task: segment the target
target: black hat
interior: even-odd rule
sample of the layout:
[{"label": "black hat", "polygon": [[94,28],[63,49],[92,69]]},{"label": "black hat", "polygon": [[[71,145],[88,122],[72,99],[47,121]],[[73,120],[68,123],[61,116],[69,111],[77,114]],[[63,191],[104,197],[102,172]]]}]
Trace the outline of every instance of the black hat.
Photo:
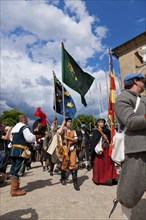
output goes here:
[{"label": "black hat", "polygon": [[69,117],[65,119],[66,122],[70,120],[72,121],[72,118]]},{"label": "black hat", "polygon": [[98,121],[103,121],[105,125],[106,121],[104,118],[100,118],[98,119],[97,119],[96,123],[100,122]]}]

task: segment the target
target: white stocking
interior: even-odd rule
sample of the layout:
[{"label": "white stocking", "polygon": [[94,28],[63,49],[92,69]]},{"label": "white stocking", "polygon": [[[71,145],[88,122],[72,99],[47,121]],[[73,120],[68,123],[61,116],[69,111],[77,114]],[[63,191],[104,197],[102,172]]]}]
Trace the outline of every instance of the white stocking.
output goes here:
[{"label": "white stocking", "polygon": [[130,209],[122,205],[121,206],[122,213],[123,219],[124,220],[130,220],[132,212],[131,213],[132,209]]}]

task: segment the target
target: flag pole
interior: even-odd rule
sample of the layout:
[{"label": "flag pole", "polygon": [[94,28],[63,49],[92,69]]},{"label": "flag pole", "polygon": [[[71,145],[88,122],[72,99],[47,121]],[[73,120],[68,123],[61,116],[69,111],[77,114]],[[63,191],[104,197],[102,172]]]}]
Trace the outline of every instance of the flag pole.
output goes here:
[{"label": "flag pole", "polygon": [[106,71],[104,71],[106,80],[106,85],[107,97],[107,104],[108,106],[109,94],[108,81]]},{"label": "flag pole", "polygon": [[110,48],[109,46],[108,53],[108,58],[109,56],[108,60],[109,72],[109,79],[110,77],[109,82],[109,87],[110,89],[109,94],[110,92],[109,96],[108,110],[109,111],[110,111],[109,113],[108,111],[108,117],[110,124],[109,122],[110,128],[111,129],[112,124],[112,120],[111,109],[110,110],[109,109],[110,108],[112,108],[109,106],[111,105],[110,100],[111,96],[110,98],[111,92],[111,66],[110,53]]},{"label": "flag pole", "polygon": [[64,96],[64,83],[62,81],[62,96],[63,110],[63,114],[65,120],[65,109]]},{"label": "flag pole", "polygon": [[112,54],[111,56],[110,47],[109,49],[109,67],[110,83],[110,93],[109,97],[108,112],[108,117],[110,122],[111,138],[109,149],[109,156],[111,156],[113,145],[113,138],[115,134],[114,117],[115,119],[114,112],[114,107],[116,96],[116,92],[115,77],[113,65]]},{"label": "flag pole", "polygon": [[55,84],[55,72],[53,70],[53,74],[54,88],[54,101],[55,115],[57,119],[57,113],[56,100],[56,91],[55,87],[56,89]]},{"label": "flag pole", "polygon": [[94,112],[93,101],[91,93],[91,90],[89,90],[90,97],[91,103],[92,115],[94,118]]},{"label": "flag pole", "polygon": [[[63,109],[63,114],[65,120],[65,109],[64,96],[64,84],[62,79],[62,95]],[[64,58],[63,57],[63,52],[64,44],[62,41],[61,44],[62,48],[61,46],[62,50],[62,72],[63,74],[63,62]],[[62,75],[62,76],[63,76],[64,75]]]},{"label": "flag pole", "polygon": [[101,111],[101,117],[103,117],[103,112],[104,108],[103,107],[102,96],[101,85],[99,81],[99,89],[101,96],[100,97]]},{"label": "flag pole", "polygon": [[56,97],[55,84],[55,74],[53,70],[53,78],[54,90],[54,103],[55,113],[56,111]]},{"label": "flag pole", "polygon": [[97,93],[97,102],[99,110],[100,116],[101,118],[101,109],[100,102],[99,98],[98,91],[97,83],[95,82]]}]

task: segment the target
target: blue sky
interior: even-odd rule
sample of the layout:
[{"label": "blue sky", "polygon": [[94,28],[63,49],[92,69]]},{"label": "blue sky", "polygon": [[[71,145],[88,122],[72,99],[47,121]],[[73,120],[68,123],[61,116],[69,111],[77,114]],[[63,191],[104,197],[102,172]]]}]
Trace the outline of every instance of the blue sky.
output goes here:
[{"label": "blue sky", "polygon": [[[43,111],[47,114],[49,121],[53,121],[55,114],[53,107],[53,79],[52,72],[54,71],[58,79],[62,81],[61,70],[61,42],[63,41],[66,49],[74,58],[83,70],[95,77],[94,81],[89,92],[85,96],[88,105],[85,109],[80,100],[80,95],[69,88],[65,86],[73,98],[77,108],[77,114],[94,114],[95,118],[99,117],[99,103],[102,100],[103,111],[102,116],[107,117],[107,96],[106,75],[108,77],[108,48],[114,48],[127,41],[144,32],[146,28],[146,2],[143,0],[110,0],[106,1],[90,0],[59,0],[16,0],[1,0],[1,64],[1,111],[9,109],[17,109],[27,114],[30,120],[34,120],[33,114],[37,107],[41,107]],[[120,75],[118,61],[114,59],[114,67],[116,76]],[[119,91],[119,85],[116,77],[117,94]],[[61,120],[62,118],[58,115]]]}]

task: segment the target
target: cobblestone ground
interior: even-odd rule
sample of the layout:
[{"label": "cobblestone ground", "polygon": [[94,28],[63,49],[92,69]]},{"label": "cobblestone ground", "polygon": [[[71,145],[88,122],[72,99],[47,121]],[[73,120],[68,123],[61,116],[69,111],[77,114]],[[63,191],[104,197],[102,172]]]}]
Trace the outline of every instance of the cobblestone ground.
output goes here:
[{"label": "cobblestone ground", "polygon": [[[93,184],[92,179],[92,170],[88,171],[85,169],[78,171],[78,180],[80,187],[80,191],[75,191],[73,187],[71,175],[68,176],[67,184],[68,185],[64,186],[60,184],[60,174],[55,172],[53,177],[49,175],[48,171],[43,172],[41,166],[39,162],[32,163],[32,169],[26,172],[25,176],[21,178],[21,187],[25,189],[28,193],[24,196],[18,197],[10,197],[10,180],[4,181],[6,182],[0,184],[1,189],[0,190],[0,208],[1,220],[23,220],[27,219],[38,220],[104,220],[109,219],[108,217],[113,205],[112,201],[115,197],[116,193],[116,186],[112,186],[110,181],[108,185],[98,185]],[[145,220],[146,212],[146,196],[144,196],[137,206],[133,211],[132,218],[131,220]],[[118,204],[115,210],[110,219],[113,220],[113,219],[118,220],[122,219],[120,208],[120,205]],[[9,172],[9,166],[8,169]]]}]

